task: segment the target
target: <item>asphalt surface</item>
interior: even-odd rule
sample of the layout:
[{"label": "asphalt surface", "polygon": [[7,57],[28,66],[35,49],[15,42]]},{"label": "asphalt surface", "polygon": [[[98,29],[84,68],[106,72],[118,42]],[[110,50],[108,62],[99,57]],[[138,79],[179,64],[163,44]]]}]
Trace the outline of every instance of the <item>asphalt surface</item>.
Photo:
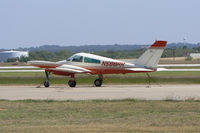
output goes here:
[{"label": "asphalt surface", "polygon": [[67,86],[52,86],[48,88],[44,88],[44,87],[39,88],[35,86],[0,86],[0,99],[15,100],[33,99],[42,100],[46,99],[57,100],[80,100],[103,99],[130,99],[157,100],[164,100],[171,99],[182,100],[191,99],[196,100],[200,100],[200,85],[197,85],[193,84],[191,85],[151,85],[150,87],[146,85],[105,85],[101,87],[97,87],[84,85],[79,85],[75,88],[71,88]]}]

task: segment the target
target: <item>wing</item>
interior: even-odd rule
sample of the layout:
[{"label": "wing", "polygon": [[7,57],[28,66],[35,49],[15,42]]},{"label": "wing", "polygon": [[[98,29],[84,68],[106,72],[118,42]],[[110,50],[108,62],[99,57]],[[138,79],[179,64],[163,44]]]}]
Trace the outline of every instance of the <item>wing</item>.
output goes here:
[{"label": "wing", "polygon": [[62,65],[63,64],[59,64],[55,62],[45,61],[39,61],[35,60],[37,61],[28,61],[28,65],[29,65],[41,68],[55,68]]},{"label": "wing", "polygon": [[72,65],[68,65],[64,64],[65,65],[62,65],[58,67],[51,69],[52,70],[65,72],[72,73],[90,73],[91,71],[87,69],[80,67]]},{"label": "wing", "polygon": [[52,72],[56,74],[67,75],[65,74],[72,73],[90,73],[91,71],[82,67],[74,66],[75,65],[60,64],[56,62],[42,61],[29,61],[28,64],[32,66],[40,67],[41,68],[45,68],[46,71]]}]

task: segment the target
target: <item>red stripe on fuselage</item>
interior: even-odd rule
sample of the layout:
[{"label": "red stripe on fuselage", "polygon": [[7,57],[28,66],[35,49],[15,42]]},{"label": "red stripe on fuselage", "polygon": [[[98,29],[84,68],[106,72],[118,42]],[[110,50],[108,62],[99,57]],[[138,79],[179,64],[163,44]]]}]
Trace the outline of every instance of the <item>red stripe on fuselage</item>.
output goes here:
[{"label": "red stripe on fuselage", "polygon": [[91,71],[91,74],[119,74],[134,73],[140,73],[149,72],[153,72],[156,70],[148,71],[137,71],[122,69],[115,69],[101,68],[97,68],[87,67],[83,67]]}]

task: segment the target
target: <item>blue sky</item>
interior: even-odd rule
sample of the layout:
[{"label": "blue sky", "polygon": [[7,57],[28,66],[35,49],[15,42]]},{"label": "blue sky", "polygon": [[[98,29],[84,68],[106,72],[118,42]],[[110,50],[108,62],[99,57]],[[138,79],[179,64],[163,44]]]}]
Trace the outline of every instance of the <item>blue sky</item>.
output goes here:
[{"label": "blue sky", "polygon": [[47,44],[54,45],[72,45],[97,44],[101,45],[106,44],[112,44],[116,43],[121,44],[150,44],[156,39],[162,39],[171,42],[183,42],[183,37],[187,37],[187,42],[195,43],[200,42],[200,0],[0,0],[0,48],[10,48],[25,47],[45,45]]}]

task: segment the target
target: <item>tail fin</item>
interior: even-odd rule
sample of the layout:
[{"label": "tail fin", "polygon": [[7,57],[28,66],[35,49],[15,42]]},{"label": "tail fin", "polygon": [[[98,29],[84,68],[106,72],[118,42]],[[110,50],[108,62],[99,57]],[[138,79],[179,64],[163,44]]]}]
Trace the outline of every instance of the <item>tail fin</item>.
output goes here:
[{"label": "tail fin", "polygon": [[144,53],[136,60],[135,64],[141,66],[148,68],[153,68],[151,69],[157,68],[157,65],[163,52],[165,47],[167,43],[167,41],[154,41],[156,42],[152,45],[150,46],[152,47],[148,48],[149,49],[144,52],[146,53]]}]

